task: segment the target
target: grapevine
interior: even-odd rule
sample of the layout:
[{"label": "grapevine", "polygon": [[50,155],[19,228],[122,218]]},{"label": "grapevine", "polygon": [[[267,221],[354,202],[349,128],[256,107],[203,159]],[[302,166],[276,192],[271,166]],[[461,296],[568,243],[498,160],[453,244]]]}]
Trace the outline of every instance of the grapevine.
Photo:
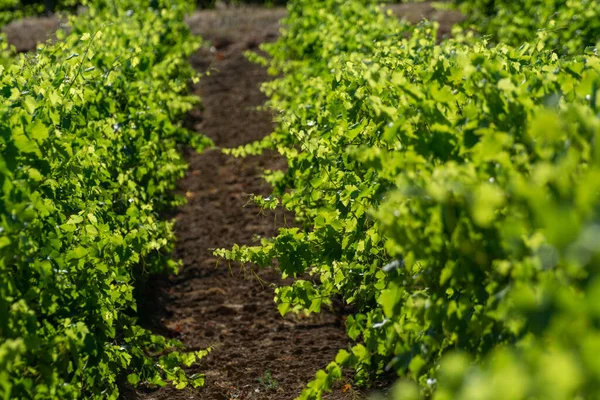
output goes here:
[{"label": "grapevine", "polygon": [[187,93],[188,81],[197,78],[185,59],[199,44],[182,21],[187,8],[184,2],[172,1],[148,2],[136,1],[99,1],[85,14],[71,18],[69,35],[59,34],[60,41],[39,47],[37,52],[19,56],[0,67],[0,182],[2,187],[0,245],[0,397],[6,399],[117,399],[119,383],[126,379],[129,383],[161,386],[169,382],[178,387],[203,384],[203,376],[187,376],[182,367],[193,363],[207,352],[188,352],[177,342],[154,335],[137,324],[133,284],[147,274],[164,270],[176,271],[178,264],[170,259],[173,238],[172,223],[161,219],[158,213],[182,201],[171,193],[186,167],[179,153],[180,144],[192,144],[201,151],[210,141],[187,131],[175,122],[198,101]]}]

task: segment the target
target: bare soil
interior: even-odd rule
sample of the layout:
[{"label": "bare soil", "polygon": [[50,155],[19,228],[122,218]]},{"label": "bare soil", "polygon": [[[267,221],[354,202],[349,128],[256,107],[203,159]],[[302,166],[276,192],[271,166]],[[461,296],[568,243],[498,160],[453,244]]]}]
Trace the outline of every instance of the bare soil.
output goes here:
[{"label": "bare soil", "polygon": [[[228,248],[235,244],[254,244],[259,237],[274,236],[278,228],[292,223],[292,217],[279,211],[263,213],[249,202],[251,194],[269,195],[269,187],[261,177],[262,170],[285,168],[285,160],[271,153],[239,160],[214,149],[199,154],[189,150],[184,154],[191,168],[177,188],[189,201],[175,212],[177,244],[175,256],[183,261],[183,267],[178,276],[159,276],[151,278],[140,297],[141,320],[159,333],[180,339],[191,351],[212,347],[212,353],[190,371],[206,374],[206,384],[203,388],[178,390],[168,387],[157,390],[126,388],[123,399],[167,400],[200,399],[288,400],[296,397],[319,369],[324,368],[335,356],[338,350],[350,346],[344,327],[348,310],[340,306],[306,318],[280,316],[273,301],[275,286],[283,284],[278,271],[257,269],[251,266],[230,268],[224,263],[218,266],[211,249]],[[211,71],[193,90],[202,100],[202,106],[192,111],[185,122],[188,127],[210,137],[218,147],[232,147],[252,142],[270,133],[273,128],[271,114],[258,109],[266,99],[259,89],[261,83],[270,79],[263,68],[247,61],[242,52],[277,37],[280,19],[286,14],[285,9],[244,8],[198,11],[186,20],[194,33],[203,36],[208,43],[190,59],[195,68],[202,72]],[[33,50],[38,42],[51,38],[60,23],[55,17],[16,21],[3,29],[19,51]],[[394,13],[413,22],[426,18],[440,21],[442,34],[448,34],[452,25],[461,18],[457,14],[437,11],[427,3],[390,6]],[[349,374],[326,399],[362,399],[365,394],[353,386]]]}]

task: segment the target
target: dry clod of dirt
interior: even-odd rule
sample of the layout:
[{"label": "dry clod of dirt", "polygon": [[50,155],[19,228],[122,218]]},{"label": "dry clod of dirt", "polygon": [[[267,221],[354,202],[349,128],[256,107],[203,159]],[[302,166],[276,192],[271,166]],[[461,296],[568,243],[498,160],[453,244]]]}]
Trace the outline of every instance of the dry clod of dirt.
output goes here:
[{"label": "dry clod of dirt", "polygon": [[437,21],[439,24],[438,38],[441,39],[442,37],[450,35],[452,26],[462,21],[464,17],[459,12],[448,10],[444,10],[436,9],[431,2],[425,2],[421,3],[410,3],[396,4],[385,6],[389,9],[400,19],[404,19],[413,24],[419,23],[424,20]]},{"label": "dry clod of dirt", "polygon": [[61,26],[61,20],[56,16],[50,16],[48,17],[28,17],[21,20],[13,21],[2,28],[2,32],[6,34],[8,42],[14,46],[18,52],[34,51],[38,43],[42,43],[48,40],[55,40],[55,33]]}]

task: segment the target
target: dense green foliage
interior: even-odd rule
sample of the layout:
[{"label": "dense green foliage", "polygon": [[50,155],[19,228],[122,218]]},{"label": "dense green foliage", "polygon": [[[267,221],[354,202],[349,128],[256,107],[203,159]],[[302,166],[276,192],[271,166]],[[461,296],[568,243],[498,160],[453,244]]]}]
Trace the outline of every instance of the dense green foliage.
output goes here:
[{"label": "dense green foliage", "polygon": [[22,4],[19,0],[0,0],[0,26],[4,25],[9,22],[13,20],[21,18],[27,15],[43,13],[44,9],[43,3],[36,5],[26,5]]},{"label": "dense green foliage", "polygon": [[182,176],[186,166],[178,152],[179,144],[188,143],[202,149],[208,142],[174,123],[198,101],[187,94],[188,84],[195,74],[185,59],[199,45],[183,21],[185,2],[174,0],[147,2],[143,0],[106,0],[71,21],[71,34],[53,45],[42,46],[36,53],[23,55],[0,68],[0,270],[0,399],[117,399],[117,379],[125,378],[132,384],[164,385],[167,380],[179,387],[202,384],[203,376],[187,377],[180,366],[194,362],[204,352],[184,353],[179,344],[153,335],[137,325],[133,289],[134,277],[170,268],[174,272],[178,265],[169,259],[173,236],[170,222],[161,221],[158,213],[181,202],[171,194],[176,180]]},{"label": "dense green foliage", "polygon": [[[282,314],[292,311],[317,312],[336,296],[355,306],[357,313],[347,319],[347,332],[358,344],[344,351],[310,383],[301,398],[317,399],[341,377],[341,367],[353,367],[360,382],[390,371],[405,379],[396,392],[397,399],[413,399],[432,396],[437,399],[591,399],[600,397],[600,273],[599,213],[600,195],[599,103],[600,60],[593,51],[561,59],[562,50],[535,40],[516,48],[501,44],[492,48],[486,39],[456,31],[455,38],[436,45],[436,24],[406,25],[382,14],[376,7],[361,1],[327,0],[297,0],[292,3],[282,36],[276,44],[265,46],[271,60],[252,57],[283,76],[264,86],[278,121],[277,131],[261,142],[231,151],[238,156],[273,148],[288,158],[289,170],[266,175],[275,188],[274,196],[255,200],[266,208],[281,205],[296,213],[297,227],[281,229],[277,238],[263,239],[261,245],[216,251],[222,257],[269,267],[275,258],[284,276],[297,277],[291,286],[278,288],[275,296]],[[571,52],[579,47],[580,35],[560,44]],[[301,279],[307,272],[317,279]]]},{"label": "dense green foliage", "polygon": [[[20,19],[28,16],[47,15],[56,12],[73,12],[80,6],[88,7],[90,0],[0,0],[0,27],[12,21]],[[286,4],[288,0],[227,0],[223,3],[230,4],[251,4],[271,6],[280,6]],[[203,8],[209,8],[214,7],[218,0],[189,0],[185,3]],[[97,4],[97,1],[91,1],[92,4]]]},{"label": "dense green foliage", "polygon": [[539,43],[540,48],[550,49],[560,54],[568,53],[573,54],[582,53],[586,47],[594,47],[600,39],[600,2],[596,0],[452,0],[467,18],[466,24],[480,34],[489,35],[494,42],[518,46],[526,42]]},{"label": "dense green foliage", "polygon": [[28,16],[45,14],[56,11],[74,10],[79,5],[82,3],[86,3],[86,1],[74,0],[0,0],[0,26],[4,25],[9,22],[15,20]]}]

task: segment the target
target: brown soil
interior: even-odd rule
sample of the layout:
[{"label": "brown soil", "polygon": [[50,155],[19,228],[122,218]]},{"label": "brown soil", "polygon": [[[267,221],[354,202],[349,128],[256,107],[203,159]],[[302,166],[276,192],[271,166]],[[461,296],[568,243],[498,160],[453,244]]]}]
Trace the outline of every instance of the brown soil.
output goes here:
[{"label": "brown soil", "polygon": [[[256,157],[235,159],[215,149],[199,154],[188,150],[185,156],[191,168],[177,189],[188,198],[187,204],[176,211],[175,231],[178,239],[175,256],[184,262],[180,275],[152,278],[140,300],[141,319],[159,333],[178,338],[191,350],[212,348],[211,354],[190,371],[206,374],[206,385],[199,389],[126,390],[122,398],[155,400],[180,399],[253,399],[286,400],[295,398],[317,370],[325,367],[335,356],[338,350],[350,346],[344,327],[345,311],[340,307],[306,318],[280,316],[273,301],[273,288],[283,283],[277,271],[234,267],[230,270],[224,262],[218,267],[211,248],[229,248],[234,244],[254,244],[258,237],[274,236],[278,228],[291,222],[291,216],[278,212],[261,213],[257,207],[248,204],[250,194],[268,195],[269,187],[260,176],[264,169],[285,168],[286,161],[271,153]],[[269,79],[264,69],[247,61],[242,52],[277,37],[280,18],[286,14],[284,9],[235,8],[197,12],[187,19],[192,30],[206,39],[208,44],[191,58],[192,65],[202,72],[212,70],[193,90],[202,98],[202,107],[192,111],[186,123],[188,127],[208,136],[220,147],[231,147],[252,142],[270,133],[273,127],[269,113],[257,109],[266,99],[259,89],[260,83]],[[21,51],[35,49],[35,43],[48,39],[59,24],[56,18],[14,23],[4,28],[10,40]],[[459,18],[456,14],[436,11],[428,4],[392,5],[393,12],[413,22],[426,18],[441,21],[441,32],[445,34]],[[352,384],[350,375],[346,382],[339,384],[326,399],[352,399],[365,397]]]}]

